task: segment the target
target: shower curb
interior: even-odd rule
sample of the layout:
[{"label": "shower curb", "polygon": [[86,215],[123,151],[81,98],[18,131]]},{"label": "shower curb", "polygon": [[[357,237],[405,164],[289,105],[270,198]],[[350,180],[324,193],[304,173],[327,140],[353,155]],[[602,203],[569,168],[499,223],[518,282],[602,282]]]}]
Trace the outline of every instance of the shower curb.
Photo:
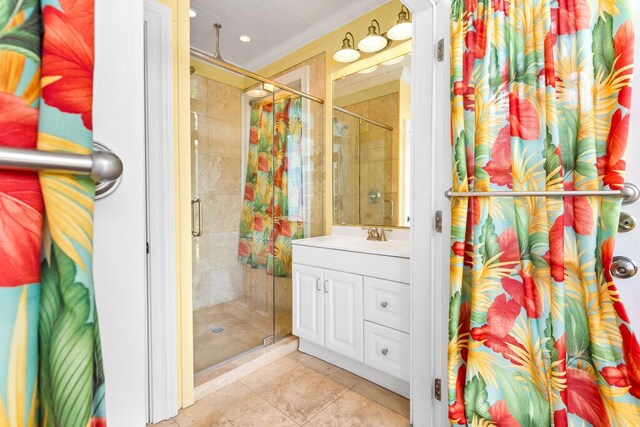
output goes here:
[{"label": "shower curb", "polygon": [[249,353],[213,369],[196,376],[196,384],[201,381],[201,384],[196,386],[194,391],[195,397],[195,402],[223,388],[289,354],[295,352],[298,348],[298,338],[294,336],[290,336],[274,344],[254,350]]}]

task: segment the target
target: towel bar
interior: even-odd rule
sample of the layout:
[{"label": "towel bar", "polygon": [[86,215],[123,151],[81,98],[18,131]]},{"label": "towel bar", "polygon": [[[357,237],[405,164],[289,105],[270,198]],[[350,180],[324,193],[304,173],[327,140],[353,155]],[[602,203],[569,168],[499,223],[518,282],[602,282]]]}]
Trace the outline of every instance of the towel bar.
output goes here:
[{"label": "towel bar", "polygon": [[635,202],[640,198],[640,189],[631,183],[625,183],[623,190],[571,190],[567,191],[559,190],[537,191],[498,191],[476,192],[454,192],[450,189],[443,194],[449,199],[453,197],[564,197],[587,196],[616,197],[623,198],[623,203],[628,204]]},{"label": "towel bar", "polygon": [[22,149],[6,147],[0,147],[0,169],[41,171],[45,170],[71,174],[88,175],[95,181],[114,181],[122,175],[123,165],[119,157],[112,153],[104,151],[96,151],[88,155],[84,155],[71,153],[51,152],[29,149]]}]

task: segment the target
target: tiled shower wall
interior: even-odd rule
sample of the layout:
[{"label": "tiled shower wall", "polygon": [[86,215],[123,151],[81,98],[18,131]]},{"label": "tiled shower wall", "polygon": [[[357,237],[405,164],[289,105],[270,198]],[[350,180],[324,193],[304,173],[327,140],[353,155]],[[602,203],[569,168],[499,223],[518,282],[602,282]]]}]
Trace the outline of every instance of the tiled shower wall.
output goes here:
[{"label": "tiled shower wall", "polygon": [[[399,189],[399,132],[398,128],[400,121],[399,92],[389,94],[343,107],[354,113],[389,126],[393,127],[393,131],[390,132],[380,127],[364,122],[360,127],[360,220],[361,224],[386,225],[392,225],[389,218],[383,218],[384,206],[382,200],[374,204],[370,204],[368,200],[369,191],[376,190],[380,192],[383,200],[393,200],[394,213],[394,225],[397,220],[399,203],[398,193]],[[386,216],[390,215],[390,210],[387,206]],[[391,137],[389,141],[389,132]]]},{"label": "tiled shower wall", "polygon": [[243,296],[243,266],[237,261],[237,248],[239,236],[239,225],[241,209],[242,177],[241,90],[194,74],[191,78],[192,144],[192,182],[194,195],[200,198],[203,204],[203,236],[194,238],[193,253],[193,269],[194,273],[193,294],[194,309],[206,307]]}]

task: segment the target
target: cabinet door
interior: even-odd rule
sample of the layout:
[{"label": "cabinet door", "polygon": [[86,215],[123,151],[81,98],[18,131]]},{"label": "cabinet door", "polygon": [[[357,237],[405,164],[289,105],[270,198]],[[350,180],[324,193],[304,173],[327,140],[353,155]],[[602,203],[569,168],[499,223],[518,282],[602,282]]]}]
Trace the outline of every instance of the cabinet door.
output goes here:
[{"label": "cabinet door", "polygon": [[328,270],[324,270],[325,312],[325,344],[326,348],[363,363],[363,276]]},{"label": "cabinet door", "polygon": [[324,295],[322,285],[322,269],[308,266],[293,264],[293,289],[292,293],[293,307],[293,334],[301,338],[322,346],[324,342]]}]

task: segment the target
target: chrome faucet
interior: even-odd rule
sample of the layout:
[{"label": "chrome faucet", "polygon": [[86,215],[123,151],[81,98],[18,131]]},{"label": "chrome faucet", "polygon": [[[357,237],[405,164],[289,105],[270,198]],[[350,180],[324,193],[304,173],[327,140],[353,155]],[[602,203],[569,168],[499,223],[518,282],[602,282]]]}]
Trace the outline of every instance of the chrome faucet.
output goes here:
[{"label": "chrome faucet", "polygon": [[385,228],[379,227],[381,228],[371,227],[367,229],[367,240],[374,241],[386,241],[388,240],[385,232]]}]

